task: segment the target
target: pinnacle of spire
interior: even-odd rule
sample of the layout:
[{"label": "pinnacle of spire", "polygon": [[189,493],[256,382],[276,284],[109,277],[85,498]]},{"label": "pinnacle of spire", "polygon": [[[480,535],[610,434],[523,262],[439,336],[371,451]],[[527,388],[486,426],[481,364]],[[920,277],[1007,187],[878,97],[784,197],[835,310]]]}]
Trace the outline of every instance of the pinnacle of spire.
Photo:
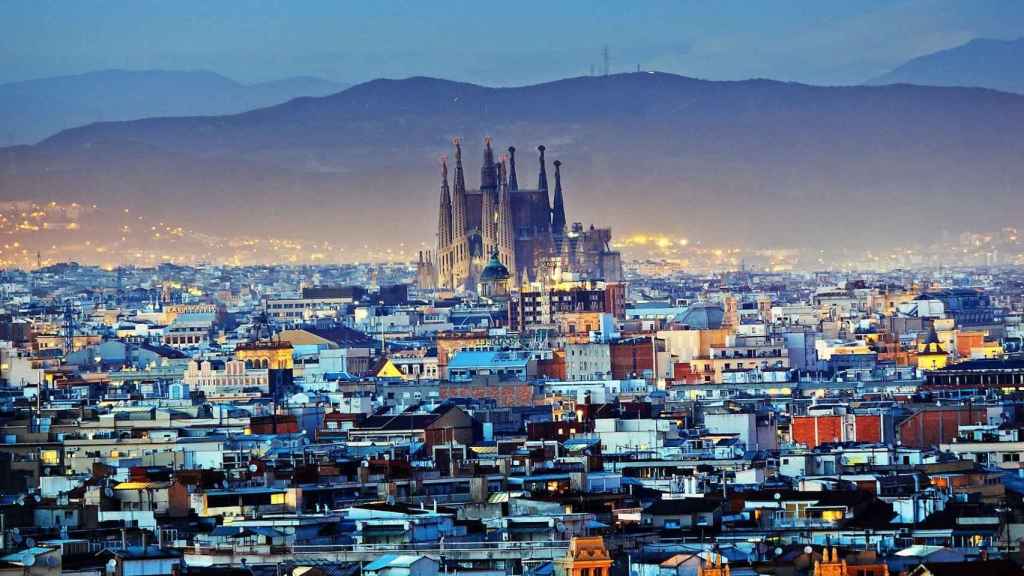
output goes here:
[{"label": "pinnacle of spire", "polygon": [[465,186],[462,161],[461,141],[457,136],[453,141],[455,148],[455,157],[456,161],[455,174],[455,183],[456,193],[465,192]]},{"label": "pinnacle of spire", "polygon": [[537,148],[539,152],[539,169],[538,190],[548,190],[548,182],[546,170],[545,151],[546,149],[544,145],[541,145]]},{"label": "pinnacle of spire", "polygon": [[508,185],[507,160],[507,154],[501,154],[497,164],[498,181],[499,189],[504,190]]},{"label": "pinnacle of spire", "polygon": [[511,191],[518,191],[518,187],[515,162],[515,153],[516,149],[513,145],[508,148],[509,156],[509,165],[508,186]]},{"label": "pinnacle of spire", "polygon": [[481,189],[495,189],[497,186],[497,173],[495,165],[494,156],[490,137],[485,137],[485,143],[483,163],[481,169]]},{"label": "pinnacle of spire", "polygon": [[455,138],[453,142],[455,146],[455,173],[453,185],[454,185],[454,192],[456,196],[465,194],[466,190],[462,160],[461,142],[459,138]]},{"label": "pinnacle of spire", "polygon": [[447,155],[443,155],[441,159],[442,185],[441,190],[442,193],[441,198],[442,204],[447,204],[450,206],[451,202],[450,197],[450,191],[448,181],[448,160]]},{"label": "pinnacle of spire", "polygon": [[563,234],[566,229],[566,221],[562,188],[561,183],[560,171],[561,161],[557,160],[553,163],[555,168],[555,187],[552,212],[552,232],[556,234]]}]

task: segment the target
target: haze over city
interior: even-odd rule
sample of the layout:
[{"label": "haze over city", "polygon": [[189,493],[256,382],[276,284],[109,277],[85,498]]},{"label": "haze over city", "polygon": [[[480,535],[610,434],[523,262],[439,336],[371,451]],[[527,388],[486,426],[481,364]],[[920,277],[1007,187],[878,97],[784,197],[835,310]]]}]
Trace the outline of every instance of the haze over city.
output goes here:
[{"label": "haze over city", "polygon": [[[472,175],[479,169],[479,145],[487,135],[501,146],[546,147],[566,164],[566,202],[579,220],[615,227],[613,243],[633,256],[667,257],[681,264],[702,265],[708,258],[694,247],[741,255],[725,262],[790,269],[814,269],[826,250],[828,263],[836,267],[984,262],[995,251],[1011,262],[1019,256],[1013,214],[1021,209],[1021,138],[1013,130],[992,130],[1022,119],[1018,32],[1024,20],[1019,2],[906,2],[804,3],[694,2],[517,4],[511,7],[457,2],[442,7],[414,2],[362,6],[327,2],[287,3],[126,2],[97,6],[56,2],[14,2],[4,7],[0,60],[0,136],[0,199],[33,209],[6,211],[7,237],[0,261],[19,266],[58,261],[61,254],[104,266],[171,260],[182,262],[344,262],[403,260],[438,241],[432,226],[399,226],[386,237],[373,237],[377,221],[415,222],[436,206],[437,159],[457,136],[475,144],[466,160]],[[49,204],[90,207],[72,230],[23,216]],[[160,227],[185,230],[178,249],[146,245]],[[125,209],[148,224],[115,231]],[[254,257],[244,246],[276,245]],[[980,192],[987,201],[959,204]]]}]

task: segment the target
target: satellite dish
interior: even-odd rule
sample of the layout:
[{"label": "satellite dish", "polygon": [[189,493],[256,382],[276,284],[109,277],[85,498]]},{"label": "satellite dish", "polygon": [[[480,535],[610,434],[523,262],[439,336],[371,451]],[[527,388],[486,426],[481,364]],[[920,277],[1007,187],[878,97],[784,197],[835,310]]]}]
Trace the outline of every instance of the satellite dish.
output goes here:
[{"label": "satellite dish", "polygon": [[777,556],[782,554],[783,553],[783,549],[780,547],[776,547],[774,550],[774,554]]},{"label": "satellite dish", "polygon": [[25,505],[25,499],[24,495],[20,495],[17,499],[17,503],[20,507]]},{"label": "satellite dish", "polygon": [[30,548],[34,547],[36,542],[33,538],[29,537],[25,539],[25,543],[28,548]]},{"label": "satellite dish", "polygon": [[251,463],[248,468],[250,472],[255,472],[258,470],[258,466],[254,463]]},{"label": "satellite dish", "polygon": [[41,502],[41,496],[38,494],[34,494],[33,497],[34,501],[37,503]]},{"label": "satellite dish", "polygon": [[106,569],[108,573],[115,573],[117,566],[117,562],[113,557],[106,562]]},{"label": "satellite dish", "polygon": [[25,567],[30,567],[34,566],[36,560],[35,555],[29,554],[24,557],[23,563]]},{"label": "satellite dish", "polygon": [[803,550],[805,554],[809,554],[808,555],[813,553],[813,548],[810,546],[805,546],[805,548]]}]

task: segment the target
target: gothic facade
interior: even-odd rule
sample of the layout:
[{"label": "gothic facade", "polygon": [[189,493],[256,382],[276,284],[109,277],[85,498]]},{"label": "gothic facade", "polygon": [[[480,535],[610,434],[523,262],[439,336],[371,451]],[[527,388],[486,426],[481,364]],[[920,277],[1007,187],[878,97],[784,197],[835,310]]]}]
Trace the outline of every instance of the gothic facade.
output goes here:
[{"label": "gothic facade", "polygon": [[553,200],[550,194],[544,146],[539,146],[538,183],[536,189],[521,189],[518,183],[515,148],[511,147],[497,161],[489,137],[484,144],[479,189],[471,190],[466,187],[461,144],[457,138],[454,142],[454,173],[450,183],[447,157],[441,163],[442,178],[439,211],[437,252],[431,266],[437,275],[436,287],[449,290],[476,290],[480,272],[494,256],[509,270],[512,285],[543,280],[561,272],[575,273],[583,277],[616,281],[621,279],[621,262],[618,254],[610,249],[611,234],[609,229],[584,228],[579,224],[567,227],[561,176],[561,163],[555,160]]}]

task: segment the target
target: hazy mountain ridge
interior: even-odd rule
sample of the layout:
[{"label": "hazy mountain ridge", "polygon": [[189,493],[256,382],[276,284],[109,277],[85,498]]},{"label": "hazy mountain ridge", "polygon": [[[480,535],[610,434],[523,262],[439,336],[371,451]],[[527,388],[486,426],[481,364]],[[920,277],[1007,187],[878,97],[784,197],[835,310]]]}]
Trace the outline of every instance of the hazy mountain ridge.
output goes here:
[{"label": "hazy mountain ridge", "polygon": [[184,71],[154,70],[142,71],[106,70],[88,73],[0,84],[0,141],[7,143],[32,143],[66,129],[98,122],[128,120],[165,116],[217,115],[234,113],[280,103],[301,96],[320,96],[340,91],[346,86],[314,77],[296,77],[246,85],[209,71]]},{"label": "hazy mountain ridge", "polygon": [[883,75],[868,81],[869,85],[894,84],[899,83],[934,86],[979,87],[1024,94],[1024,43],[1024,38],[1014,40],[976,39],[962,45],[916,58]]},{"label": "hazy mountain ridge", "polygon": [[329,96],[296,100],[231,116],[152,119],[98,124],[65,131],[38,145],[0,150],[0,191],[6,199],[27,197],[110,204],[188,219],[197,228],[335,239],[361,243],[434,242],[438,183],[437,156],[450,151],[451,136],[464,137],[468,184],[477,184],[481,139],[490,134],[499,148],[518,146],[520,184],[531,187],[536,181],[535,145],[547,144],[549,160],[562,159],[568,216],[573,220],[615,225],[621,232],[649,230],[732,244],[877,246],[896,241],[919,241],[944,229],[955,233],[1009,224],[1022,208],[1024,135],[1011,127],[1024,127],[1024,97],[989,90],[903,86],[825,88],[769,81],[713,82],[666,74],[637,73],[600,77],[582,77],[533,86],[495,89],[428,78],[372,81]]}]

